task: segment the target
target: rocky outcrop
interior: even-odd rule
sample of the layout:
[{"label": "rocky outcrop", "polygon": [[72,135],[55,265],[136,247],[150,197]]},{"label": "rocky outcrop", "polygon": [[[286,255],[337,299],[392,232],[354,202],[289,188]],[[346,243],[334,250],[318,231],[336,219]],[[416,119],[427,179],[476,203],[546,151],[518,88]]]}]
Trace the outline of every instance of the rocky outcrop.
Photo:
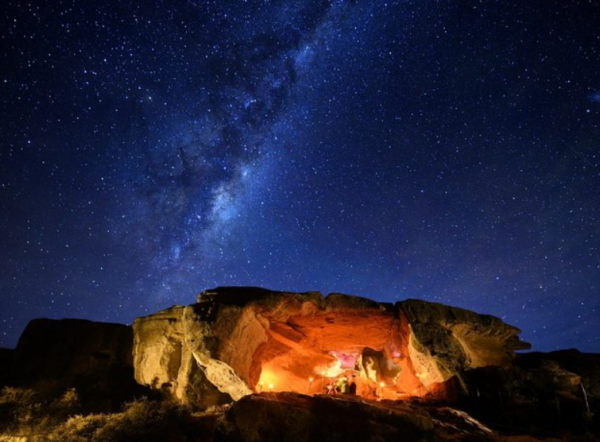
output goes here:
[{"label": "rocky outcrop", "polygon": [[[205,291],[199,297],[197,303],[186,307],[177,306],[133,322],[135,380],[154,389],[161,390],[183,402],[204,407],[231,399],[238,400],[253,392],[269,391],[322,392],[335,379],[346,376],[358,394],[367,397],[398,399],[419,396],[447,397],[452,390],[465,388],[461,376],[465,371],[479,367],[507,365],[513,360],[515,349],[529,347],[518,339],[519,330],[496,318],[438,304],[414,300],[390,304],[342,294],[332,294],[326,297],[317,292],[301,293],[273,292],[265,289],[232,287]],[[203,389],[207,393],[202,397],[198,392]]]},{"label": "rocky outcrop", "polygon": [[[205,407],[231,401],[230,391],[237,400],[248,393],[248,388],[237,376],[231,377],[232,369],[214,361],[217,367],[224,367],[223,377],[218,374],[212,365],[206,364],[206,373],[199,362],[205,361],[206,346],[211,346],[214,339],[210,328],[212,312],[198,305],[187,307],[176,306],[146,318],[137,318],[134,323],[134,352],[135,378],[138,383],[159,390],[183,402]],[[240,386],[242,392],[235,394],[236,386]],[[223,393],[215,385],[222,385]],[[207,371],[212,380],[206,380]],[[230,385],[224,385],[226,379]]]},{"label": "rocky outcrop", "polygon": [[133,379],[133,361],[132,357],[133,335],[131,327],[119,324],[101,323],[83,320],[69,319],[60,320],[36,319],[29,323],[20,338],[14,353],[10,376],[11,384],[41,389],[49,393],[63,391],[68,388],[75,388],[86,409],[105,410],[117,409],[124,400],[128,400],[143,390]]},{"label": "rocky outcrop", "polygon": [[[0,413],[9,427],[31,410],[66,415],[120,410],[122,403],[136,396],[165,397],[193,406],[196,410],[169,402],[147,405],[152,410],[178,409],[184,419],[180,422],[193,439],[226,442],[264,441],[361,440],[533,441],[555,437],[572,440],[596,440],[600,430],[600,356],[571,350],[549,353],[514,354],[514,350],[529,347],[518,339],[519,330],[493,317],[442,305],[412,299],[392,304],[341,294],[271,292],[266,289],[233,287],[204,291],[191,306],[176,306],[135,321],[133,327],[76,320],[34,320],[28,325],[15,350],[0,351],[0,360],[9,370],[9,386],[24,387],[4,389]],[[137,425],[147,430],[147,418],[136,413]],[[335,381],[342,394],[324,395],[327,388],[332,389]],[[152,416],[166,425],[162,411]],[[173,432],[173,440],[181,441],[181,433]]]},{"label": "rocky outcrop", "polygon": [[[465,412],[447,407],[426,407],[405,402],[367,402],[350,398],[340,399],[324,396],[309,396],[284,392],[259,394],[246,397],[234,404],[217,423],[213,438],[215,442],[262,442],[359,441],[363,442],[388,441],[505,441],[513,439],[497,433]],[[514,439],[522,442],[539,439],[520,437]]]},{"label": "rocky outcrop", "polygon": [[587,397],[591,400],[600,401],[600,354],[583,353],[575,349],[570,349],[546,353],[534,352],[518,355],[515,364],[515,368],[524,372],[535,373],[545,372],[544,376],[533,376],[539,383],[539,389],[551,386],[552,390],[557,391],[563,396],[580,396]]},{"label": "rocky outcrop", "polygon": [[464,309],[418,300],[407,300],[397,304],[402,318],[410,329],[408,349],[412,363],[424,384],[430,387],[434,387],[456,376],[461,383],[460,375],[467,370],[490,366],[508,367],[513,363],[516,351],[531,348],[530,344],[520,341],[518,337],[520,330],[503,322],[498,318],[488,315],[482,315]]},{"label": "rocky outcrop", "polygon": [[421,410],[405,405],[391,407],[376,403],[368,404],[358,400],[339,400],[329,397],[315,397],[286,392],[282,393],[266,393],[248,396],[234,404],[217,424],[214,436],[215,442],[271,442],[287,441],[291,442],[310,441],[378,441],[389,440],[420,441],[433,435],[434,423],[431,417]]},{"label": "rocky outcrop", "polygon": [[565,429],[577,434],[591,430],[600,435],[600,363],[600,355],[581,353],[575,349],[548,353],[536,353],[519,354],[513,364],[508,367],[487,367],[471,370],[465,373],[464,379],[469,395],[462,398],[462,407],[487,422],[497,425],[517,427],[533,431],[537,428],[556,431]]}]

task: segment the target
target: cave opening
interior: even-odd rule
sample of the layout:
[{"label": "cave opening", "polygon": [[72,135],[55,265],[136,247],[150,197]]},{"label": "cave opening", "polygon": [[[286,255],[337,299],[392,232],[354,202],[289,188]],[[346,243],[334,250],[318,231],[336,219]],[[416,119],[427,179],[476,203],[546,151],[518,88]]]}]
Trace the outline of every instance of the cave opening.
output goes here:
[{"label": "cave opening", "polygon": [[412,396],[424,396],[428,390],[413,365],[409,352],[408,326],[403,326],[401,320],[388,312],[383,311],[374,316],[373,311],[366,315],[351,310],[330,312],[317,311],[281,319],[276,317],[262,318],[267,334],[267,339],[257,347],[252,359],[249,376],[249,383],[255,392],[269,392],[291,391],[306,394],[354,394],[366,398],[405,399]]}]

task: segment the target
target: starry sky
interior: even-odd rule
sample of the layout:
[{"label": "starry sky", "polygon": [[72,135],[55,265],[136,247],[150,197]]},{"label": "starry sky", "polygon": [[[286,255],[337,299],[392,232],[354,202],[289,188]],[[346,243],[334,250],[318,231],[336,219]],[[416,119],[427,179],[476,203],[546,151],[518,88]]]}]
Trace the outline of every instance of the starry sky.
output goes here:
[{"label": "starry sky", "polygon": [[438,0],[313,0],[157,1],[3,0],[0,27],[0,346],[13,347],[27,322],[35,317],[74,317],[126,323],[172,305],[194,303],[197,292],[220,285],[250,285],[290,291],[342,292],[390,302],[411,298],[440,302],[494,315],[524,330],[521,337],[543,352],[567,347],[600,353],[600,2],[593,0]]}]

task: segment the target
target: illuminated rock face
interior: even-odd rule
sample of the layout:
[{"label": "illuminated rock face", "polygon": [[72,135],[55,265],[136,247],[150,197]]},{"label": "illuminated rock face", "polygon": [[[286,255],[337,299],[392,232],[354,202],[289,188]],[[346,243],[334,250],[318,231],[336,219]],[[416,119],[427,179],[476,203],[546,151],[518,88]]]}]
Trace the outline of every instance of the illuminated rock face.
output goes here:
[{"label": "illuminated rock face", "polygon": [[[412,396],[449,395],[448,385],[460,385],[460,374],[469,369],[493,365],[502,366],[511,363],[515,349],[529,348],[517,336],[520,331],[496,318],[438,304],[412,300],[389,304],[334,293],[324,298],[320,293],[282,293],[253,288],[221,288],[201,293],[197,303],[187,307],[175,307],[134,321],[134,361],[136,381],[153,388],[166,390],[181,401],[204,406],[231,398],[236,400],[255,391],[293,391],[301,393],[324,393],[335,381],[342,390],[350,389],[363,396],[396,399]],[[215,392],[210,396],[210,388],[216,388],[224,397]]]}]

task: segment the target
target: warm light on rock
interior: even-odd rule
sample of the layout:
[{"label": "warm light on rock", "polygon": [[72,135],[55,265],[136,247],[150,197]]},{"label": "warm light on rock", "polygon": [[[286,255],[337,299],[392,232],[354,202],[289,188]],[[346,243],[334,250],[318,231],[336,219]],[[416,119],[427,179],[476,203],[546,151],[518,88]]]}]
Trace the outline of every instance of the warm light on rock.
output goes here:
[{"label": "warm light on rock", "polygon": [[318,293],[282,293],[250,288],[224,288],[202,293],[197,304],[186,307],[175,307],[145,318],[139,318],[134,322],[135,342],[134,355],[136,378],[142,384],[167,391],[184,402],[203,401],[196,395],[201,382],[208,383],[235,400],[253,392],[261,392],[266,384],[270,391],[293,391],[306,394],[308,378],[312,393],[332,392],[332,385],[339,382],[335,390],[343,389],[367,397],[382,396],[376,391],[385,387],[385,394],[391,398],[425,395],[429,392],[444,396],[447,390],[446,383],[464,370],[489,365],[502,366],[511,361],[515,349],[528,347],[517,338],[519,330],[495,318],[456,308],[415,300],[400,302],[394,305],[377,303],[368,299],[336,294],[324,298]]}]

